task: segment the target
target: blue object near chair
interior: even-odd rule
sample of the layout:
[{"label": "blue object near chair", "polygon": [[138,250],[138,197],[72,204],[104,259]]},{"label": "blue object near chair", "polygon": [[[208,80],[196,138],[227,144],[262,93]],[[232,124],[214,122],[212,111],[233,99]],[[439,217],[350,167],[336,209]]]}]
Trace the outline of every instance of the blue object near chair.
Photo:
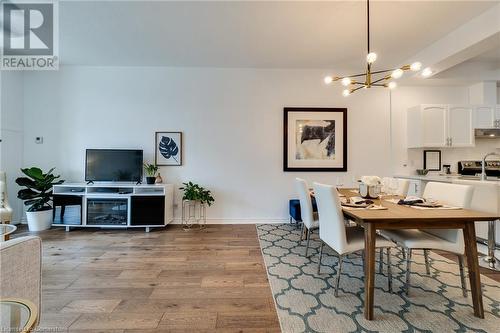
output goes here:
[{"label": "blue object near chair", "polygon": [[[290,223],[298,223],[302,222],[301,214],[300,203],[299,199],[292,199],[290,200],[289,201],[289,207]],[[317,212],[317,207],[316,202],[314,198],[312,198],[313,212]]]}]

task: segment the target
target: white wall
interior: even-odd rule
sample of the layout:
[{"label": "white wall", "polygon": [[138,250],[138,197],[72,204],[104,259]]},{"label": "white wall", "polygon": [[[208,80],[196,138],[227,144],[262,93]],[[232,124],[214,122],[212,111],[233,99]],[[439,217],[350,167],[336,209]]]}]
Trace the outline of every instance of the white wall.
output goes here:
[{"label": "white wall", "polygon": [[[390,175],[389,96],[387,90],[375,89],[357,94],[351,98],[341,97],[341,87],[327,87],[322,82],[323,72],[312,70],[271,70],[237,69],[66,67],[57,72],[36,72],[25,74],[25,165],[40,165],[45,168],[56,166],[66,180],[83,181],[84,150],[89,147],[144,148],[146,160],[154,160],[154,131],[182,131],[184,136],[183,167],[162,167],[160,171],[164,179],[177,185],[184,181],[193,180],[213,190],[217,202],[208,212],[209,218],[222,222],[278,220],[287,219],[287,199],[293,196],[293,180],[297,175],[311,180],[336,183],[338,173],[283,173],[282,168],[282,140],[283,106],[348,107],[349,159],[349,173],[342,176],[345,183],[350,182],[352,175],[371,174]],[[34,144],[34,136],[44,136],[44,145]]]},{"label": "white wall", "polygon": [[[25,74],[24,86],[25,90],[24,155],[25,165],[39,165],[44,168],[55,166],[67,181],[83,181],[84,149],[94,147],[144,149],[146,160],[154,160],[154,131],[182,131],[184,140],[183,167],[162,167],[160,171],[166,181],[180,185],[182,181],[193,180],[213,190],[217,203],[207,211],[209,218],[216,222],[254,222],[287,219],[287,198],[294,197],[293,180],[297,175],[311,181],[336,183],[338,178],[346,185],[350,184],[353,176],[368,174],[386,175],[408,173],[422,167],[422,149],[406,150],[406,108],[423,103],[468,103],[468,87],[401,87],[390,93],[384,89],[365,90],[347,98],[341,96],[341,87],[327,87],[322,82],[323,72],[314,70],[204,69],[200,68],[64,67],[58,72],[33,72]],[[283,106],[348,107],[349,173],[283,173],[282,168]],[[478,142],[478,149],[443,149],[443,163],[451,163],[456,169],[456,161],[468,158],[480,159],[484,151],[490,150],[491,141]],[[35,136],[44,136],[44,143],[40,145],[34,143]],[[178,192],[176,202],[180,202]]]},{"label": "white wall", "polygon": [[2,71],[0,75],[0,136],[2,141],[0,145],[0,170],[5,171],[7,178],[7,192],[9,196],[9,202],[13,209],[13,223],[18,223],[22,217],[22,203],[16,198],[19,187],[15,184],[15,180],[20,174],[19,170],[23,163],[23,143],[24,129],[23,106],[23,74],[20,72]]}]

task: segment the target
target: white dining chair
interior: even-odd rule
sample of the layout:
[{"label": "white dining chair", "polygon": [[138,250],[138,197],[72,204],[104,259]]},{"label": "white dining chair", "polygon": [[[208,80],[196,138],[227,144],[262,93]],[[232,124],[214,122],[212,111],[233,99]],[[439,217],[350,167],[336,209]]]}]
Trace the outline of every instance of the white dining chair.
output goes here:
[{"label": "white dining chair", "polygon": [[299,197],[301,214],[301,218],[303,223],[302,225],[300,243],[303,239],[304,230],[307,235],[307,241],[305,255],[307,257],[311,237],[311,233],[319,228],[319,223],[313,211],[313,208],[311,196],[307,183],[304,179],[296,178],[295,181],[295,185],[296,191]]},{"label": "white dining chair", "polygon": [[[314,188],[319,217],[319,235],[322,242],[319,255],[318,266],[318,275],[320,272],[324,243],[336,252],[338,256],[338,266],[335,287],[335,296],[338,296],[338,291],[342,266],[343,258],[347,255],[354,252],[363,251],[365,247],[364,232],[363,228],[357,226],[351,227],[346,227],[338,193],[335,187],[318,183],[314,183]],[[376,237],[376,246],[381,252],[383,248],[387,248],[387,257],[388,289],[392,292],[392,276],[390,256],[390,249],[396,245],[394,243],[378,235]]]},{"label": "white dining chair", "polygon": [[[465,249],[463,233],[462,229],[446,229],[442,230],[428,229],[416,230],[418,229],[409,229],[407,230],[381,230],[380,233],[385,237],[395,242],[404,248],[406,253],[406,283],[405,290],[407,295],[409,294],[412,250],[421,249],[424,251],[424,258],[426,269],[426,273],[430,275],[430,265],[428,253],[429,250],[439,250],[456,254],[458,258],[463,297],[467,297],[467,291],[465,283],[464,266],[464,255]],[[430,182],[425,186],[423,197],[428,200],[436,200],[440,203],[456,207],[464,208],[468,208],[472,198],[473,190],[473,186],[445,183]]]},{"label": "white dining chair", "polygon": [[[382,192],[401,196],[406,197],[408,192],[410,181],[406,179],[395,178],[389,177],[383,177],[382,180]],[[393,192],[394,190],[394,193],[390,193]]]}]

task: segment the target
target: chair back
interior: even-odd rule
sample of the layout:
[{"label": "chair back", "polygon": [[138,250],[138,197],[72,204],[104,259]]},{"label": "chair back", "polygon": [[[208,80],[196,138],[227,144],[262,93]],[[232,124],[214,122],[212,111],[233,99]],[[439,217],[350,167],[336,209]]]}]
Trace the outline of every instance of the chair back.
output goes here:
[{"label": "chair back", "polygon": [[[426,199],[432,199],[448,205],[468,209],[470,205],[473,193],[473,186],[467,185],[432,182],[429,182],[424,189],[423,197]],[[424,229],[425,232],[429,233],[451,242],[456,243],[459,250],[459,254],[463,254],[464,250],[464,244],[463,231],[459,229],[446,229],[442,230],[430,229]]]},{"label": "chair back", "polygon": [[473,193],[473,187],[469,185],[456,184],[433,182],[429,182],[425,187],[423,195],[424,199],[433,199],[445,204],[452,206],[464,208],[466,209],[470,207],[471,202]]},{"label": "chair back", "polygon": [[382,191],[385,193],[389,193],[391,189],[391,184],[397,184],[396,189],[396,193],[393,194],[401,196],[405,197],[407,196],[409,187],[410,181],[406,179],[402,179],[389,177],[384,177],[382,180]]},{"label": "chair back", "polygon": [[41,311],[41,238],[33,236],[26,236],[3,242],[0,242],[0,298],[16,298],[28,300],[34,303],[38,308],[38,321]]},{"label": "chair back", "polygon": [[310,192],[306,180],[299,178],[295,178],[295,185],[296,191],[299,197],[301,214],[301,219],[304,224],[308,229],[312,227],[314,222],[313,209]]},{"label": "chair back", "polygon": [[346,252],[347,244],[345,224],[340,201],[336,188],[333,186],[316,183],[314,183],[314,187],[316,202],[318,207],[319,223],[319,233],[320,239],[333,249],[339,254],[342,254]]}]

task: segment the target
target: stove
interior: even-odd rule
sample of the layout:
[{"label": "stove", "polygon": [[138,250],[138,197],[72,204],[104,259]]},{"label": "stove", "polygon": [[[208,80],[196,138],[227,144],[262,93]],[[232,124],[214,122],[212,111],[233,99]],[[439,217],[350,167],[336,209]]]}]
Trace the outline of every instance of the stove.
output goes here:
[{"label": "stove", "polygon": [[[462,175],[477,175],[481,174],[482,168],[482,161],[467,161],[458,161],[458,173]],[[486,175],[490,177],[500,177],[500,160],[487,160],[485,167]]]}]

